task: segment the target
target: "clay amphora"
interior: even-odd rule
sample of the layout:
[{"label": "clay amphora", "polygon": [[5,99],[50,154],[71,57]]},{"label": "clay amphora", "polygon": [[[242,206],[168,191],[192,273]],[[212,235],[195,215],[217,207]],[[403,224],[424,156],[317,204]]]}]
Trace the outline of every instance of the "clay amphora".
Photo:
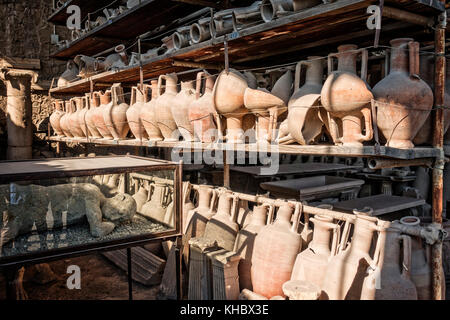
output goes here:
[{"label": "clay amphora", "polygon": [[239,200],[238,208],[237,221],[238,224],[240,229],[241,229],[247,225],[250,221],[253,213],[249,208],[248,203],[248,201],[243,200]]},{"label": "clay amphora", "polygon": [[237,218],[237,213],[238,197],[226,190],[221,190],[218,205],[217,212],[206,225],[203,237],[208,240],[213,240],[217,241],[218,246],[226,250],[231,251],[233,250],[236,237],[239,230],[239,226],[236,222]]},{"label": "clay amphora", "polygon": [[[342,123],[342,136],[337,140],[345,146],[351,146],[362,147],[362,142],[371,140],[373,135],[370,105],[373,96],[370,89],[366,83],[368,54],[367,50],[363,49],[358,50],[356,45],[342,45],[338,47],[338,53],[333,53],[328,56],[328,70],[330,74],[325,82],[321,91],[321,99],[323,107],[330,113],[331,119],[334,123],[330,130],[337,128],[336,121],[341,119]],[[356,65],[356,61],[359,54],[362,54],[361,77],[357,77]],[[333,57],[338,57],[338,70],[332,72],[333,61]],[[362,133],[365,127],[365,134]]]},{"label": "clay amphora", "polygon": [[[361,296],[361,300],[417,300],[417,291],[410,277],[411,265],[411,237],[401,234],[400,230],[396,228],[387,221],[380,228],[372,266],[368,270],[368,275],[364,281]],[[402,243],[403,250],[401,251],[400,243]]]},{"label": "clay amphora", "polygon": [[[160,75],[158,82],[158,89],[159,97],[156,101],[156,107],[155,105],[157,124],[164,138],[164,141],[178,141],[177,126],[171,112],[171,107],[175,102],[175,98],[177,94],[177,83],[178,79],[176,74],[171,74],[167,75]],[[163,86],[163,82],[165,80],[164,93],[162,93]]]},{"label": "clay amphora", "polygon": [[414,148],[414,145],[412,141],[425,122],[430,113],[433,103],[433,94],[431,89],[419,76],[419,43],[409,38],[400,38],[389,41],[392,48],[390,60],[390,71],[389,75],[379,82],[373,89],[377,107],[377,122],[380,130],[387,142],[386,146],[404,149]]},{"label": "clay amphora", "polygon": [[203,236],[206,226],[208,222],[215,213],[214,208],[215,203],[217,194],[211,186],[200,185],[198,192],[199,196],[199,205],[194,209],[188,212],[187,221],[187,230],[185,233],[190,235],[191,238],[199,237]]},{"label": "clay amphora", "polygon": [[191,190],[192,186],[189,182],[183,182],[183,189],[182,198],[183,196],[182,213],[183,223],[182,230],[185,231],[187,227],[188,223],[188,213],[196,208],[190,199]]},{"label": "clay amphora", "polygon": [[123,88],[118,84],[114,84],[111,89],[112,98],[111,102],[104,107],[103,111],[104,121],[106,126],[115,140],[125,139],[128,134],[130,129],[127,120],[126,112],[130,106],[126,103],[125,104]]},{"label": "clay amphora", "polygon": [[95,74],[95,64],[97,60],[94,58],[88,56],[82,55],[78,55],[74,58],[74,62],[78,65],[79,74],[77,75],[82,78],[86,78],[91,76]]},{"label": "clay amphora", "polygon": [[[199,72],[197,75],[195,100],[189,105],[189,119],[194,129],[195,139],[205,143],[214,142],[216,135],[217,127],[214,119],[217,118],[212,92],[214,87],[215,78],[206,72]],[[205,87],[203,95],[201,95],[201,91],[203,80],[205,80]]]},{"label": "clay amphora", "polygon": [[105,122],[104,117],[104,110],[107,105],[111,104],[111,90],[107,90],[106,92],[102,94],[101,92],[99,93],[100,101],[100,106],[94,109],[93,116],[92,115],[93,122],[95,126],[103,138],[109,139],[113,139],[113,137]]},{"label": "clay amphora", "polygon": [[92,97],[90,100],[90,105],[89,109],[86,113],[85,119],[89,132],[89,137],[97,139],[101,139],[103,137],[98,130],[96,125],[94,121],[95,115],[96,112],[100,105],[100,96],[98,92],[93,92]]},{"label": "clay amphora", "polygon": [[264,22],[269,22],[278,17],[284,14],[292,12],[294,10],[293,5],[293,0],[262,0],[260,12],[261,12],[261,16]]},{"label": "clay amphora", "polygon": [[130,106],[126,113],[128,124],[132,133],[137,140],[147,139],[148,135],[142,122],[141,117],[141,113],[144,108],[146,103],[147,103],[148,87],[144,85],[144,88],[132,87],[132,92]]},{"label": "clay amphora", "polygon": [[[276,296],[283,296],[282,285],[290,279],[292,270],[297,255],[301,249],[301,240],[300,236],[297,232],[298,228],[300,211],[297,205],[295,212],[293,204],[285,204],[279,208],[275,222],[264,227],[260,230],[255,239],[252,259],[251,274],[252,284],[254,292],[269,298]],[[291,225],[291,218],[294,212],[294,223]]]},{"label": "clay amphora", "polygon": [[61,127],[61,122],[60,124],[61,119],[65,114],[64,110],[63,112],[64,106],[64,101],[62,100],[57,100],[52,103],[54,110],[49,120],[52,127],[57,136],[63,136],[65,135]]},{"label": "clay amphora", "polygon": [[192,42],[194,44],[202,42],[207,40],[211,38],[210,26],[211,18],[207,17],[207,18],[200,19],[197,23],[192,24],[190,27],[190,38]]},{"label": "clay amphora", "polygon": [[141,110],[141,115],[140,117],[143,125],[147,133],[149,141],[159,141],[163,140],[162,134],[157,124],[156,113],[156,103],[159,96],[158,89],[158,81],[154,80],[151,83],[151,100],[147,102]]},{"label": "clay amphora", "polygon": [[144,185],[141,183],[140,182],[138,192],[136,192],[133,196],[134,200],[136,201],[137,207],[137,212],[141,212],[141,210],[144,205],[147,201],[148,197],[148,192]]},{"label": "clay amphora", "polygon": [[72,105],[70,101],[66,101],[64,102],[65,106],[65,114],[61,117],[60,121],[60,125],[65,137],[73,137],[73,135],[70,129],[70,124],[69,122],[70,116],[72,112]]},{"label": "clay amphora", "polygon": [[236,238],[235,246],[233,251],[240,255],[241,259],[239,263],[239,282],[241,291],[245,289],[253,290],[251,275],[252,258],[255,238],[258,233],[266,224],[268,211],[266,206],[259,206],[254,208],[254,212],[250,220],[250,223],[240,230]]},{"label": "clay amphora", "polygon": [[295,263],[290,280],[300,280],[307,281],[322,288],[323,280],[330,258],[337,253],[338,243],[340,239],[340,227],[336,224],[333,223],[333,218],[326,216],[319,216],[319,215],[309,219],[314,225],[313,238],[307,249],[298,254]]},{"label": "clay amphora", "polygon": [[318,0],[293,0],[293,7],[294,11],[297,11],[312,7],[313,7],[322,3],[322,1]]},{"label": "clay amphora", "polygon": [[72,81],[73,81],[78,78],[78,75],[79,71],[77,67],[74,62],[71,60],[66,64],[66,69],[63,74],[59,77],[57,84],[58,87],[62,87],[67,85]]},{"label": "clay amphora", "polygon": [[161,223],[164,223],[166,212],[167,206],[168,186],[165,184],[156,182],[149,187],[153,190],[151,193],[151,200],[144,205],[141,210],[141,214],[151,218]]},{"label": "clay amphora", "polygon": [[[227,122],[226,126],[227,130],[226,140],[230,143],[243,143],[244,141],[242,126],[243,117],[250,111],[244,106],[244,95],[247,88],[249,87],[247,77],[236,70],[230,68],[228,72],[224,71],[220,73],[216,81],[213,91],[214,102],[215,108],[218,113],[226,118]],[[219,126],[219,135],[221,132],[221,126]]]},{"label": "clay amphora", "polygon": [[187,82],[181,82],[181,90],[175,97],[171,106],[171,112],[174,119],[177,125],[179,131],[185,141],[194,141],[194,132],[193,127],[189,119],[189,109],[191,104],[195,99],[195,91],[193,85],[193,81],[189,81]]},{"label": "clay amphora", "polygon": [[115,47],[115,53],[112,54],[105,58],[97,58],[94,64],[95,71],[99,72],[108,71],[114,68],[121,68],[126,67],[129,63],[129,61],[125,50],[125,46],[122,44]]},{"label": "clay amphora", "polygon": [[[371,264],[373,260],[369,255],[374,234],[378,229],[376,218],[363,215],[357,213],[354,225],[353,237],[350,244],[345,248],[341,247],[339,252],[330,259],[325,274],[322,287],[323,293],[323,298],[331,300],[359,300],[361,296],[361,292],[367,268]],[[346,243],[345,239],[342,243]]]},{"label": "clay amphora", "polygon": [[69,119],[70,130],[72,133],[74,137],[78,138],[85,137],[84,133],[81,128],[81,124],[78,117],[80,112],[83,108],[84,100],[80,97],[75,97],[77,98],[72,98],[70,101],[72,105],[72,110],[76,110],[76,111],[70,114]]},{"label": "clay amphora", "polygon": [[86,114],[89,110],[90,106],[90,102],[89,95],[91,94],[87,94],[82,98],[82,102],[83,108],[79,111],[78,116],[78,121],[80,125],[80,127],[83,133],[83,136],[88,137],[90,132],[89,131],[87,125],[86,118]]}]

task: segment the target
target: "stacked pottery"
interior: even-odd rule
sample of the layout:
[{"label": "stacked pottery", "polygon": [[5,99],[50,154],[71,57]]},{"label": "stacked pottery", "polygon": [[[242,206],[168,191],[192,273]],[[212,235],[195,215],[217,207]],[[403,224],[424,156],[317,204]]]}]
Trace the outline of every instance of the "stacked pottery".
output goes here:
[{"label": "stacked pottery", "polygon": [[90,137],[90,133],[88,129],[86,119],[86,115],[90,108],[90,102],[89,95],[91,94],[86,94],[82,99],[84,107],[84,108],[81,109],[78,114],[78,120],[79,124],[84,136],[86,137]]},{"label": "stacked pottery", "polygon": [[192,80],[187,82],[181,82],[181,90],[175,97],[171,106],[171,112],[180,133],[185,141],[194,141],[194,130],[192,125],[189,119],[189,112],[190,106],[195,99],[195,92]]},{"label": "stacked pottery", "polygon": [[60,125],[65,137],[73,137],[73,135],[70,129],[70,124],[69,122],[70,116],[72,112],[72,105],[71,101],[65,101],[65,114],[61,117],[60,121]]},{"label": "stacked pottery", "polygon": [[143,140],[149,138],[141,119],[141,114],[147,102],[148,89],[147,85],[142,88],[138,87],[132,87],[132,92],[130,106],[126,113],[128,124],[133,135],[137,140]]},{"label": "stacked pottery", "polygon": [[94,109],[94,112],[92,118],[95,126],[103,138],[109,139],[113,139],[113,137],[111,133],[106,124],[104,117],[104,111],[106,107],[110,104],[111,104],[111,92],[112,91],[108,90],[104,93],[99,93],[100,101],[100,106]]},{"label": "stacked pottery", "polygon": [[390,60],[390,71],[389,75],[379,82],[373,89],[377,107],[377,120],[378,126],[382,134],[387,141],[386,146],[404,149],[414,148],[413,140],[429,115],[433,104],[433,94],[430,88],[419,76],[419,43],[415,42],[409,38],[399,38],[390,41],[392,49]]},{"label": "stacked pottery", "polygon": [[[364,280],[360,298],[363,300],[417,300],[417,292],[410,275],[411,269],[411,238],[405,235],[401,235],[401,231],[389,222],[386,222],[380,227],[377,244],[377,248],[375,249],[374,260],[368,272],[368,276]],[[400,243],[402,243],[403,251],[401,254]]]},{"label": "stacked pottery", "polygon": [[90,107],[88,111],[87,110],[85,118],[86,124],[89,132],[89,136],[92,138],[97,139],[103,138],[96,126],[95,121],[94,123],[95,114],[100,105],[100,97],[98,92],[93,92],[92,96],[90,100]]},{"label": "stacked pottery", "polygon": [[[322,105],[329,114],[331,135],[336,137],[336,142],[346,146],[351,146],[362,147],[362,142],[371,140],[373,135],[370,105],[373,96],[366,82],[368,53],[363,49],[358,50],[356,45],[342,45],[338,47],[338,53],[330,54],[328,58],[328,68],[330,73],[321,90],[321,99]],[[362,54],[361,77],[358,78],[356,68],[357,58],[359,54]],[[338,69],[332,73],[333,57],[337,57],[338,61]],[[341,137],[338,125],[341,121],[342,131]],[[362,134],[365,128],[365,135]]]},{"label": "stacked pottery", "polygon": [[150,188],[154,190],[151,193],[151,200],[144,205],[143,206],[141,212],[143,215],[151,218],[157,221],[157,222],[164,223],[167,207],[167,202],[168,186],[163,183],[157,182],[152,184]]},{"label": "stacked pottery", "polygon": [[154,80],[151,83],[151,100],[147,102],[141,110],[140,118],[150,141],[159,141],[163,140],[162,134],[157,124],[157,120],[156,115],[157,114],[156,109],[157,104],[156,103],[159,96],[158,89],[158,81]]},{"label": "stacked pottery", "polygon": [[[215,122],[216,114],[212,92],[214,87],[215,78],[206,72],[199,72],[197,75],[195,100],[189,105],[189,119],[194,131],[195,139],[205,143],[213,142],[215,139],[217,127]],[[200,96],[202,86],[203,78],[205,79],[205,87],[203,95]]]},{"label": "stacked pottery", "polygon": [[64,101],[62,100],[57,100],[52,103],[52,104],[54,108],[54,111],[50,117],[49,121],[50,121],[51,126],[58,137],[59,136],[63,136],[65,135],[61,127],[61,122],[60,124],[61,119],[65,114],[64,110],[63,112],[64,106]]},{"label": "stacked pottery", "polygon": [[[157,124],[164,138],[164,141],[178,141],[178,137],[176,133],[177,129],[176,123],[172,115],[171,108],[175,103],[175,98],[177,94],[177,83],[178,79],[176,74],[171,74],[167,75],[160,75],[158,82],[158,90],[159,97],[156,101],[155,105],[156,115]],[[164,90],[164,94],[161,94],[163,86],[163,80],[165,83]]]},{"label": "stacked pottery", "polygon": [[125,139],[128,134],[130,129],[127,120],[127,116],[126,114],[129,106],[126,102],[125,104],[123,88],[118,84],[116,84],[111,87],[112,101],[104,107],[103,111],[104,121],[106,126],[115,140]]},{"label": "stacked pottery", "polygon": [[79,117],[78,117],[80,112],[83,108],[84,100],[80,97],[75,97],[77,98],[72,98],[70,101],[72,107],[72,111],[77,110],[69,115],[69,122],[70,130],[75,138],[80,138],[85,137],[84,133],[81,128],[81,124],[79,121]]},{"label": "stacked pottery", "polygon": [[[301,236],[297,233],[300,211],[297,205],[295,212],[293,204],[285,204],[279,208],[275,222],[262,228],[257,235],[254,242],[251,271],[251,275],[253,291],[268,298],[276,296],[283,296],[282,285],[287,281],[289,281],[296,257],[301,248]],[[291,219],[294,212],[294,222],[291,226]]]}]

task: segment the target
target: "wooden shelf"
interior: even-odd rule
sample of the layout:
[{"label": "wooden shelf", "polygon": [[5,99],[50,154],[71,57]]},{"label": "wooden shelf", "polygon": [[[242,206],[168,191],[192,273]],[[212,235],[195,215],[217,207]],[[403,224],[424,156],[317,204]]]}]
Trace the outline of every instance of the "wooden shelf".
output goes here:
[{"label": "wooden shelf", "polygon": [[[324,56],[336,49],[336,46],[345,42],[357,43],[361,46],[368,46],[373,45],[375,31],[367,29],[366,22],[368,16],[366,12],[367,6],[379,3],[375,0],[340,0],[336,2],[321,5],[285,16],[268,23],[264,23],[240,30],[239,34],[227,35],[229,42],[229,54],[231,66],[240,69],[278,64],[288,61],[298,61],[311,54]],[[218,68],[223,65],[223,43],[226,36],[222,36],[148,60],[143,62],[143,73],[144,79],[150,79],[166,73],[183,71],[192,68],[174,65],[178,61],[204,65]],[[65,87],[53,88],[50,92],[54,94],[75,94],[89,92],[91,79],[95,90],[102,89],[118,82],[125,85],[136,84],[139,80],[139,66],[131,66],[118,71],[111,71],[102,73],[83,80],[76,81]],[[417,37],[424,36],[423,27],[383,18],[383,25],[381,35],[381,44],[387,44],[393,37],[403,37],[406,29],[410,36],[417,32]],[[439,1],[432,1],[430,6],[421,0],[408,0],[404,1],[386,0],[385,5],[396,6],[409,11],[433,16],[444,8]],[[428,34],[427,41],[433,41]]]},{"label": "wooden shelf", "polygon": [[114,146],[151,147],[168,148],[174,148],[192,151],[202,151],[209,150],[222,151],[270,153],[288,154],[323,155],[350,157],[381,157],[401,159],[407,160],[421,158],[431,158],[439,156],[439,150],[431,147],[419,147],[412,149],[399,149],[381,146],[378,153],[374,146],[354,147],[349,147],[329,145],[309,145],[305,146],[295,145],[267,145],[253,144],[203,143],[195,143],[179,141],[180,142],[167,142],[161,141],[157,142],[143,141],[132,139],[122,140],[100,139],[71,138],[51,136],[53,137],[47,137],[47,141],[56,142],[103,145]]},{"label": "wooden shelf", "polygon": [[67,13],[67,8],[72,5],[80,6],[81,11],[81,16],[82,22],[86,18],[88,14],[93,12],[106,6],[112,2],[112,0],[94,0],[96,1],[88,0],[69,0],[60,8],[55,10],[48,19],[48,21],[54,24],[59,25],[65,26],[67,22],[69,16]]}]

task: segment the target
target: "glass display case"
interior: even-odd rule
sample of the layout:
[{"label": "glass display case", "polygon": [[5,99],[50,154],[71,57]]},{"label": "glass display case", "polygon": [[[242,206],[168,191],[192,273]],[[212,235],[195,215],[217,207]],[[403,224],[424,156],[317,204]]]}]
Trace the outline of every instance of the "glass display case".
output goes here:
[{"label": "glass display case", "polygon": [[109,250],[141,245],[151,241],[181,237],[181,194],[182,164],[155,159],[130,156],[109,157],[53,159],[49,160],[11,161],[0,163],[0,266],[38,262],[101,250]]}]

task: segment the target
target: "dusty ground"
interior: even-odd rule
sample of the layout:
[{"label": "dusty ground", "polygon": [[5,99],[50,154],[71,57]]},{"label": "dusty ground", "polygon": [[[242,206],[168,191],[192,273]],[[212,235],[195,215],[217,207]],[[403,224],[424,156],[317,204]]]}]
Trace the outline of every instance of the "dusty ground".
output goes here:
[{"label": "dusty ground", "polygon": [[[124,300],[128,299],[128,287],[127,276],[125,272],[111,264],[108,260],[99,254],[88,256],[68,259],[50,263],[52,269],[59,279],[51,283],[44,285],[40,285],[33,283],[32,278],[33,274],[29,271],[25,273],[25,280],[24,287],[30,300]],[[155,300],[160,286],[146,287],[133,281],[133,295],[135,300]],[[71,275],[66,273],[67,269],[71,265],[76,265],[80,267],[81,271],[81,290],[69,290],[66,285],[67,278]],[[5,299],[5,284],[3,276],[0,274],[0,300]]]}]

